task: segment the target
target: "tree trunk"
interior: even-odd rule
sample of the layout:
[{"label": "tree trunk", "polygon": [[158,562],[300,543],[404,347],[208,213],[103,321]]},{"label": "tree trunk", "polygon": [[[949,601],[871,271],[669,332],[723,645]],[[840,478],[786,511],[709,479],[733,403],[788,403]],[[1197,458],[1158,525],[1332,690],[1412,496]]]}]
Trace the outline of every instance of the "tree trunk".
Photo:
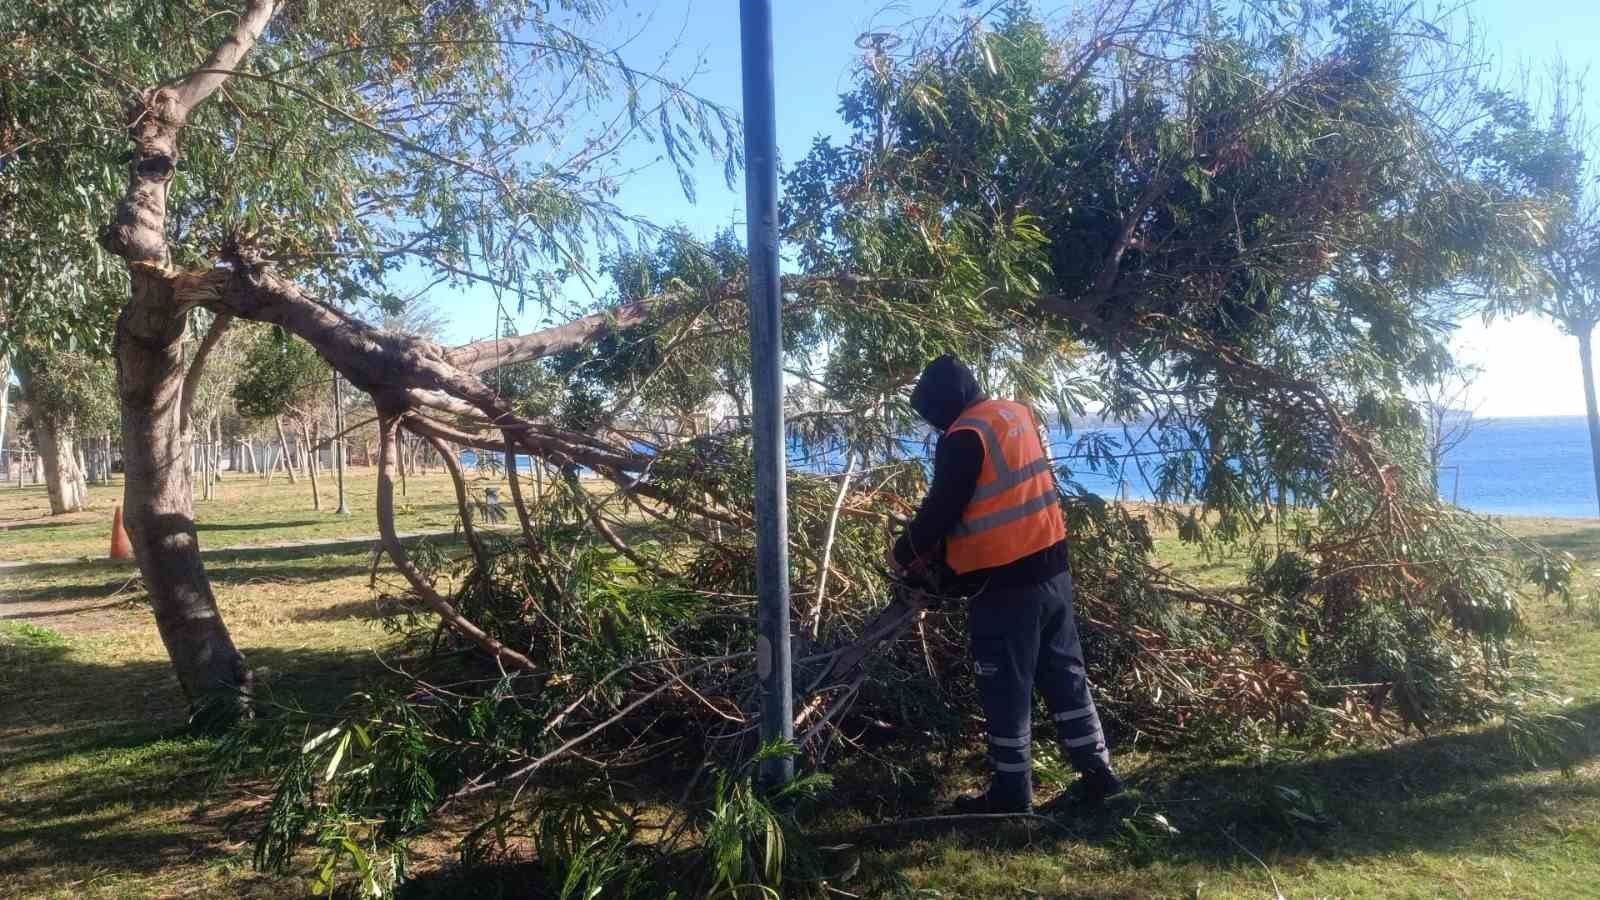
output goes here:
[{"label": "tree trunk", "polygon": [[1576,330],[1585,392],[1588,427],[1591,447],[1592,465],[1596,489],[1597,502],[1600,502],[1600,403],[1597,403],[1596,387],[1593,367],[1592,336],[1594,325],[1592,323]]},{"label": "tree trunk", "polygon": [[397,444],[395,456],[396,465],[399,476],[402,497],[408,496],[407,489],[407,479],[408,471],[405,441],[397,436]]},{"label": "tree trunk", "polygon": [[[42,409],[31,411],[28,420],[34,437],[37,463],[42,463],[52,516],[83,510],[86,498],[86,486],[83,482],[81,468],[77,465],[74,443],[69,434],[66,423],[52,419]],[[14,369],[25,399],[31,395],[31,373],[21,357],[14,361]]]},{"label": "tree trunk", "polygon": [[193,518],[192,436],[182,398],[185,369],[183,347],[184,318],[158,281],[136,275],[133,300],[119,319],[116,339],[124,439],[124,517],[145,586],[153,603],[157,627],[195,714],[193,723],[206,728],[234,717],[248,698],[250,675],[223,622],[201,559]]},{"label": "tree trunk", "polygon": [[315,448],[315,431],[308,429],[307,424],[301,423],[306,450],[306,458],[305,463],[309,476],[310,485],[313,498],[313,510],[318,511],[322,510],[318,478],[317,452]]},{"label": "tree trunk", "polygon": [[[210,434],[211,447],[213,456],[212,477],[214,482],[220,484],[223,479],[222,473],[223,453],[224,442],[220,422],[220,416],[214,416],[211,423]],[[215,497],[214,489],[211,496]]]},{"label": "tree trunk", "polygon": [[0,465],[9,466],[9,458],[5,456],[5,440],[10,411],[10,381],[12,369],[10,358],[0,360]]},{"label": "tree trunk", "polygon": [[32,416],[33,431],[39,457],[43,465],[45,481],[52,515],[59,515],[82,510],[85,504],[86,488],[77,462],[74,443],[60,423],[54,422],[42,415]]},{"label": "tree trunk", "polygon": [[292,462],[292,456],[290,452],[290,446],[283,425],[281,417],[276,417],[275,422],[283,455],[283,465],[291,484],[296,483],[296,474]]},{"label": "tree trunk", "polygon": [[210,425],[208,423],[202,427],[202,440],[198,446],[198,455],[202,497],[206,501],[213,499],[213,465],[212,447],[210,443]]}]

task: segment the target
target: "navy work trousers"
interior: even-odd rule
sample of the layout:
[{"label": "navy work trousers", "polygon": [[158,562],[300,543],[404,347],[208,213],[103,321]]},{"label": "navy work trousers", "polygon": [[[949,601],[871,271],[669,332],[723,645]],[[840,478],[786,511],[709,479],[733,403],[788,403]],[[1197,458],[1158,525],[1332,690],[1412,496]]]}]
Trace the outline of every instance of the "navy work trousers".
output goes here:
[{"label": "navy work trousers", "polygon": [[1089,686],[1073,606],[1073,581],[1065,571],[1038,585],[984,590],[969,601],[969,624],[974,670],[987,727],[991,761],[997,774],[1030,772],[1032,693],[1037,685],[1056,727],[1056,738],[1077,771],[1092,772],[1111,765]]}]

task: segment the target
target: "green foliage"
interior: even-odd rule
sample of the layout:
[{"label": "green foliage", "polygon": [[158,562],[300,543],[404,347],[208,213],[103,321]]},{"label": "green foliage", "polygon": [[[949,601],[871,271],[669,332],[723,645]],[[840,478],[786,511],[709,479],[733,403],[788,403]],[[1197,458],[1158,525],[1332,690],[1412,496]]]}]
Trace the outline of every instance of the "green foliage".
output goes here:
[{"label": "green foliage", "polygon": [[325,390],[332,372],[307,343],[274,328],[259,330],[248,344],[238,380],[232,387],[231,395],[239,415],[247,419],[267,419],[287,414],[312,405],[314,392]]},{"label": "green foliage", "polygon": [[19,353],[16,364],[22,372],[29,415],[44,417],[54,422],[69,435],[89,437],[120,430],[120,410],[117,404],[116,374],[111,362],[100,355],[68,350],[30,350]]},{"label": "green foliage", "polygon": [[[1345,741],[1480,720],[1502,696],[1520,572],[1491,525],[1436,501],[1407,384],[1448,365],[1445,321],[1473,306],[1460,297],[1527,288],[1520,263],[1546,219],[1545,198],[1495,180],[1483,149],[1429,113],[1464,94],[1455,81],[1471,64],[1404,3],[1310,2],[1296,22],[1253,8],[1222,18],[1206,4],[1161,4],[1145,27],[1059,35],[1020,3],[927,23],[900,56],[870,53],[841,105],[849,136],[819,143],[787,174],[784,225],[804,274],[786,287],[786,367],[795,379],[796,437],[869,465],[857,483],[799,471],[788,483],[795,589],[816,644],[800,675],[860,634],[887,592],[878,571],[884,540],[926,479],[906,445],[913,417],[898,395],[929,357],[955,350],[975,364],[986,389],[1046,408],[1056,423],[1094,407],[1123,427],[1126,441],[1084,436],[1060,472],[1088,651],[1111,728],[1154,743],[1267,753],[1284,740]],[[314,847],[322,889],[351,873],[360,891],[385,891],[404,874],[404,847],[461,797],[508,796],[462,848],[469,860],[499,859],[527,839],[552,895],[643,894],[687,870],[708,894],[805,892],[794,815],[741,776],[750,753],[751,446],[741,420],[747,369],[737,241],[669,234],[653,249],[615,252],[601,266],[617,287],[605,306],[663,294],[645,321],[548,360],[485,373],[519,408],[579,444],[637,449],[654,457],[641,474],[594,469],[618,491],[590,490],[569,458],[518,540],[490,537],[460,560],[433,546],[415,554],[421,572],[481,629],[549,669],[508,675],[417,611],[393,626],[437,652],[403,684],[356,695],[332,726],[284,709],[247,727],[278,779],[257,862],[280,868]],[[696,146],[733,157],[727,112],[625,66],[570,31],[602,10],[490,1],[417,14],[404,4],[292,5],[221,101],[196,118],[174,202],[175,260],[201,266],[213,246],[237,237],[333,301],[395,306],[388,282],[403,269],[547,304],[593,243],[617,237],[605,163],[622,137],[643,131],[681,165]],[[918,723],[916,743],[957,744],[974,709],[958,610],[942,609],[918,623],[917,638],[876,650],[871,678],[833,688],[839,719],[818,721],[803,750],[817,760],[879,722]],[[613,774],[673,752],[714,773],[704,811],[649,848]],[[1255,562],[1245,584],[1202,591],[1156,565],[1153,535],[1164,524],[1209,555],[1248,554]],[[305,383],[306,351],[257,341],[240,409],[266,416]],[[1073,468],[1110,472],[1153,445],[1157,506],[1145,516],[1081,490]],[[138,4],[97,14],[112,47],[156,70],[155,38],[177,39],[175,16]],[[575,140],[560,122],[611,100],[626,114]],[[1161,847],[1172,827],[1154,816],[1127,826],[1135,850]],[[89,77],[59,53],[23,68]],[[700,426],[725,401],[737,410],[731,427]],[[550,84],[573,84],[572,100],[540,101]]]},{"label": "green foliage", "polygon": [[[759,887],[759,894],[776,898],[786,896],[782,890],[785,867],[795,865],[795,850],[805,848],[804,838],[792,813],[780,811],[779,806],[813,798],[832,787],[831,777],[818,773],[802,775],[785,785],[769,798],[758,792],[749,777],[738,779],[724,773],[717,776],[704,830],[704,847],[709,883],[703,893],[708,896],[745,897],[748,887]],[[793,746],[766,746],[751,759],[752,765],[775,756],[793,756],[799,751]]]},{"label": "green foliage", "polygon": [[[169,194],[167,232],[179,267],[211,267],[217,247],[236,237],[331,302],[398,309],[418,274],[460,286],[483,285],[517,301],[555,304],[567,276],[592,277],[586,261],[594,241],[617,241],[630,220],[614,208],[616,154],[632,139],[656,141],[692,192],[688,169],[701,154],[723,159],[730,179],[738,160],[738,128],[731,111],[694,96],[661,72],[640,71],[590,36],[604,19],[609,3],[478,0],[424,8],[395,0],[349,3],[286,3],[225,89],[192,113]],[[116,3],[26,0],[0,10],[0,187],[0,282],[7,307],[0,343],[30,336],[47,343],[106,346],[110,319],[127,294],[127,275],[94,240],[126,188],[126,110],[137,91],[177,80],[224,39],[237,22],[236,5],[211,3],[193,10],[157,0]]]}]

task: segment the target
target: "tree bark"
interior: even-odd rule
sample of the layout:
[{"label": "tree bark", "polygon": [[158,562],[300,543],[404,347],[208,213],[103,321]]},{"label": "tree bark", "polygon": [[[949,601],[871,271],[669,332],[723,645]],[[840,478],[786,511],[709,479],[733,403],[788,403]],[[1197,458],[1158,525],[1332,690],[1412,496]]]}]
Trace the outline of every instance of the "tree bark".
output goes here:
[{"label": "tree bark", "polygon": [[[37,460],[42,464],[52,516],[83,510],[86,498],[86,486],[83,482],[81,468],[77,465],[74,442],[70,436],[67,423],[54,419],[43,409],[31,409],[27,420],[34,437]],[[25,398],[31,396],[32,374],[20,356],[15,362],[15,372]]]},{"label": "tree bark", "polygon": [[38,453],[43,465],[45,481],[52,515],[60,515],[84,509],[86,490],[75,456],[75,442],[66,434],[63,425],[43,415],[30,416]]},{"label": "tree bark", "polygon": [[407,481],[408,471],[406,442],[397,434],[397,442],[395,460],[400,483],[401,497],[407,496]]},{"label": "tree bark", "polygon": [[302,421],[301,425],[305,448],[305,464],[308,474],[313,500],[313,508],[316,512],[321,510],[320,493],[318,478],[318,468],[317,451],[315,447],[315,431]]},{"label": "tree bark", "polygon": [[[291,463],[292,459],[289,442],[285,431],[281,417],[276,417],[275,422],[283,456],[283,465],[289,481],[292,484],[296,483],[296,473]],[[268,475],[270,481],[270,471]]]},{"label": "tree bark", "polygon": [[10,358],[0,360],[0,465],[7,466],[9,472],[9,458],[4,455],[6,434],[10,412],[10,383],[12,368]]},{"label": "tree bark", "polygon": [[[212,479],[215,484],[220,484],[223,479],[223,452],[224,444],[219,415],[212,417],[209,433],[210,444],[212,452],[213,464],[211,469]],[[213,490],[212,494],[214,499],[215,494]]]},{"label": "tree bark", "polygon": [[1574,329],[1578,340],[1586,403],[1587,421],[1591,447],[1592,467],[1596,490],[1597,502],[1600,502],[1600,405],[1597,401],[1596,386],[1593,365],[1592,340],[1594,323],[1587,323],[1582,327]]},{"label": "tree bark", "polygon": [[129,110],[128,135],[132,144],[127,187],[110,224],[99,234],[102,246],[127,261],[131,293],[118,318],[115,341],[124,441],[125,478],[124,517],[160,634],[193,709],[192,723],[203,728],[232,720],[248,702],[250,675],[222,620],[201,560],[193,518],[193,469],[190,461],[191,431],[183,340],[190,303],[177,296],[168,277],[167,197],[179,158],[179,135],[192,109],[212,94],[251,49],[276,11],[276,0],[247,0],[231,34],[210,53],[200,70],[177,81],[143,92]]},{"label": "tree bark", "polygon": [[214,497],[214,462],[210,423],[208,421],[202,430],[202,439],[199,450],[203,500],[211,501]]},{"label": "tree bark", "polygon": [[192,435],[184,428],[180,408],[186,366],[182,349],[184,315],[156,294],[164,293],[164,285],[151,279],[135,278],[135,298],[119,318],[116,343],[124,436],[125,520],[164,645],[201,726],[217,725],[232,718],[249,695],[250,675],[223,622],[201,559],[193,518]]}]

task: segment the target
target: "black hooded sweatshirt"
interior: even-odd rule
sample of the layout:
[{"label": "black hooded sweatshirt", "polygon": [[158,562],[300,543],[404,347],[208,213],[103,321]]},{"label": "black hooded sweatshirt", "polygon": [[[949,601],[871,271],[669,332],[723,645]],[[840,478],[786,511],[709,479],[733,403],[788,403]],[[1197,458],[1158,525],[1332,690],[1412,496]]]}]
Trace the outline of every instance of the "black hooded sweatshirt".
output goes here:
[{"label": "black hooded sweatshirt", "polygon": [[[982,469],[985,450],[981,437],[971,430],[942,435],[936,447],[932,485],[916,516],[894,546],[895,559],[903,566],[910,566],[916,559],[942,555],[942,541],[959,521],[974,492]],[[911,395],[911,405],[930,425],[944,433],[969,407],[986,398],[970,370],[953,355],[944,355],[930,363],[920,377]],[[1067,552],[1064,540],[1011,563],[974,571],[962,577],[958,588],[967,593],[975,593],[989,587],[1022,587],[1039,584],[1067,570]]]}]

